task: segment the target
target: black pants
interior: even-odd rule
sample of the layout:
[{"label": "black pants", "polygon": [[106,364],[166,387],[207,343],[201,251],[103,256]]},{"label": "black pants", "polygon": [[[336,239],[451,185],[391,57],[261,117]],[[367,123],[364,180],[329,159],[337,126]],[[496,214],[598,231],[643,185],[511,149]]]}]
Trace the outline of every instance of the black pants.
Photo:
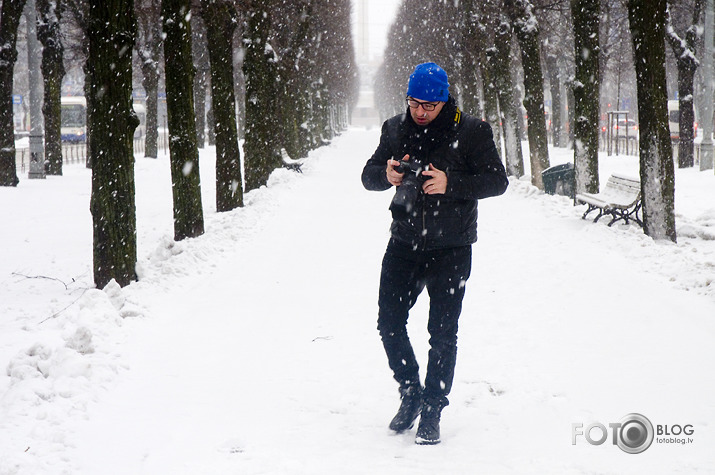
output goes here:
[{"label": "black pants", "polygon": [[471,246],[425,251],[416,251],[391,239],[383,259],[379,295],[378,329],[395,379],[402,387],[419,383],[419,368],[406,329],[409,311],[413,306],[422,290],[426,287],[430,298],[428,329],[430,336],[430,346],[424,394],[425,398],[441,400],[445,406],[452,384],[456,359],[458,320],[461,311],[466,282],[471,272],[472,251]]}]

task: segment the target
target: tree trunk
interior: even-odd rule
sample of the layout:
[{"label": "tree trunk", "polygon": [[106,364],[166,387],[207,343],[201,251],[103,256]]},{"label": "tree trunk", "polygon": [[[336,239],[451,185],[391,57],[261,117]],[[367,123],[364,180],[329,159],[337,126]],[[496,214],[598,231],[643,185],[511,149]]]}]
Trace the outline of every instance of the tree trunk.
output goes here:
[{"label": "tree trunk", "polygon": [[194,95],[195,121],[197,141],[197,146],[201,149],[205,148],[206,142],[206,130],[207,126],[206,115],[206,106],[208,81],[207,80],[209,73],[201,64],[196,69],[196,73],[194,79]]},{"label": "tree trunk", "polygon": [[[235,68],[235,79],[234,92],[237,102],[238,128],[238,134],[239,140],[245,140],[246,112],[246,91],[245,76],[243,72],[243,58],[241,55],[234,64]],[[234,50],[238,49],[234,42]],[[244,153],[244,163],[245,161],[245,151]],[[233,58],[237,58],[235,54]],[[241,38],[238,40],[242,42]]]},{"label": "tree trunk", "polygon": [[502,155],[501,127],[498,125],[502,122],[500,118],[497,85],[495,78],[496,74],[496,58],[497,52],[495,48],[490,48],[485,50],[482,54],[483,59],[480,63],[484,87],[484,109],[486,121],[492,125],[494,139],[500,158],[503,158]]},{"label": "tree trunk", "polygon": [[223,0],[202,0],[202,14],[206,25],[209,57],[211,69],[212,113],[216,136],[216,204],[218,212],[227,211],[243,205],[242,181],[235,109],[233,54],[232,42],[237,23],[236,11],[231,1]]},{"label": "tree trunk", "polygon": [[[568,124],[575,124],[575,100],[573,92],[573,87],[567,87],[566,91]],[[568,143],[573,144],[574,142],[574,131],[575,127],[571,126],[568,130],[567,139]]]},{"label": "tree trunk", "polygon": [[697,31],[702,5],[696,5],[693,17],[693,24],[686,33],[684,39],[675,31],[668,11],[666,15],[667,26],[666,31],[666,38],[671,46],[677,62],[678,78],[679,116],[678,167],[681,168],[694,167],[694,106],[693,102],[694,86],[694,78],[699,63],[695,55],[696,43],[698,36]]},{"label": "tree trunk", "polygon": [[89,35],[89,50],[88,65],[92,72],[89,88],[90,100],[93,110],[89,117],[88,127],[91,131],[92,190],[90,208],[93,219],[94,241],[94,282],[100,289],[113,279],[123,287],[136,279],[135,266],[137,257],[133,141],[133,136],[138,120],[132,108],[132,52],[136,27],[133,0],[90,0]]},{"label": "tree trunk", "polygon": [[575,47],[575,79],[573,83],[573,90],[575,101],[574,153],[576,186],[576,193],[599,193],[598,158],[599,118],[599,50],[599,0],[572,0],[571,7],[574,25]]},{"label": "tree trunk", "polygon": [[[289,156],[294,159],[300,159],[307,156],[311,148],[311,142],[306,123],[310,113],[310,101],[313,94],[309,77],[302,72],[310,69],[310,61],[307,57],[306,53],[310,46],[309,42],[311,38],[310,29],[312,16],[312,4],[305,4],[300,12],[300,22],[287,53],[283,55],[283,60],[280,68],[281,82],[284,86],[282,93],[284,107],[280,108],[282,131],[282,145]],[[297,70],[301,74],[296,74]]]},{"label": "tree trunk", "polygon": [[162,11],[164,38],[165,78],[167,97],[167,105],[174,216],[174,236],[176,241],[198,236],[204,233],[204,222],[201,195],[198,152],[193,99],[193,81],[194,69],[192,61],[190,13],[190,0],[162,0]]},{"label": "tree trunk", "polygon": [[[90,90],[91,86],[94,82],[92,78],[93,72],[89,65],[89,61],[85,61],[85,64],[83,68],[85,75],[85,81],[84,92],[87,104],[86,113],[86,122],[88,125],[91,121],[91,116],[92,112],[95,108],[92,102],[92,94]],[[88,126],[86,132],[86,168],[91,169],[92,167],[92,142],[91,137],[92,131]],[[89,58],[89,43],[87,40],[87,58]]]},{"label": "tree trunk", "polygon": [[61,135],[61,92],[62,82],[65,72],[63,61],[63,47],[60,34],[60,28],[61,10],[58,2],[47,0],[37,0],[36,6],[38,14],[37,36],[43,46],[42,59],[42,71],[44,87],[44,102],[42,110],[44,118],[45,152],[45,159],[47,166],[47,175],[62,175],[62,167],[63,163]]},{"label": "tree trunk", "polygon": [[[694,120],[695,120],[693,99],[694,89],[694,79],[696,66],[693,61],[686,61],[678,60],[678,67],[679,116],[678,164],[678,168],[688,168],[694,166]],[[681,63],[688,63],[687,65]]]},{"label": "tree trunk", "polygon": [[[208,145],[212,146],[216,145],[216,126],[215,122],[213,109],[213,105],[211,105],[206,114],[206,119],[208,131],[207,133]],[[235,96],[235,87],[234,89],[234,98]]]},{"label": "tree trunk", "polygon": [[512,43],[512,30],[510,22],[503,18],[499,25],[495,34],[495,45],[496,49],[495,62],[495,79],[502,117],[505,147],[505,161],[508,176],[522,177],[524,173],[524,167],[519,124],[519,111],[516,100],[516,93],[512,76],[511,65]]},{"label": "tree trunk", "polygon": [[275,54],[267,42],[271,27],[271,0],[256,0],[249,19],[243,68],[246,83],[245,112],[246,120],[244,150],[246,191],[251,190],[266,184],[271,172],[282,165],[282,161],[277,144],[274,116],[276,108],[277,96]]},{"label": "tree trunk", "polygon": [[[461,72],[462,92],[461,97],[463,106],[466,112],[473,115],[479,115],[480,106],[479,102],[478,70],[479,62],[477,58],[483,48],[479,48],[485,44],[483,40],[483,33],[480,29],[478,12],[475,6],[475,0],[463,0],[458,4],[461,10],[460,15],[462,23],[462,47],[460,52],[462,56],[461,67]],[[497,124],[492,124],[495,131],[498,129]]]},{"label": "tree trunk", "polygon": [[142,84],[146,93],[146,124],[145,147],[145,157],[158,158],[158,90],[160,74],[159,65],[162,41],[161,37],[160,0],[152,0],[149,4],[149,8],[145,8],[138,14],[139,20],[138,29],[140,40],[138,47],[138,54],[141,60]]},{"label": "tree trunk", "polygon": [[715,73],[713,53],[715,46],[713,39],[715,26],[715,8],[713,0],[705,0],[704,11],[704,46],[702,78],[703,78],[703,89],[701,98],[703,105],[702,109],[701,122],[703,126],[703,138],[701,144],[700,165],[699,170],[703,171],[714,168],[713,163],[713,143],[712,139],[713,133],[713,94],[715,87]]},{"label": "tree trunk", "polygon": [[293,74],[281,83],[285,85],[283,96],[284,106],[281,110],[282,139],[281,143],[289,157],[296,159],[306,158],[311,148],[311,140],[306,125],[307,119],[310,115],[310,105],[311,91],[303,77],[297,76]]},{"label": "tree trunk", "polygon": [[674,168],[668,123],[666,78],[665,65],[665,22],[666,0],[631,0],[628,7],[630,27],[633,41],[637,81],[638,112],[640,123],[640,172],[643,207],[644,232],[655,239],[666,239],[676,242],[676,235],[674,205]]},{"label": "tree trunk", "polygon": [[524,71],[524,84],[525,92],[524,105],[526,109],[528,118],[528,136],[530,153],[531,175],[531,183],[539,189],[543,189],[542,172],[549,167],[548,142],[545,123],[544,104],[544,84],[541,66],[538,24],[533,12],[533,6],[529,0],[505,0],[505,6],[513,22],[515,31],[521,47],[522,64]]},{"label": "tree trunk", "polygon": [[147,95],[146,98],[146,124],[145,147],[145,157],[154,158],[158,158],[158,87],[159,81],[158,58],[156,58],[154,63],[146,66],[142,68],[144,78],[142,83]]},{"label": "tree trunk", "polygon": [[198,148],[203,149],[206,143],[206,130],[207,126],[206,115],[206,108],[208,80],[210,72],[209,59],[209,54],[206,43],[206,27],[201,16],[191,16],[192,32],[192,54],[195,67],[194,84],[194,100],[196,127],[197,141]]},{"label": "tree trunk", "polygon": [[13,89],[13,71],[17,56],[16,44],[17,40],[17,30],[26,0],[17,0],[9,1],[3,0],[0,12],[0,186],[15,186],[19,183],[16,166],[16,151],[14,143],[14,129],[12,95]]},{"label": "tree trunk", "polygon": [[552,139],[552,143],[554,147],[561,147],[561,123],[561,96],[562,76],[560,70],[559,59],[553,51],[552,54],[547,54],[545,60],[547,67],[547,73],[549,77],[549,87],[551,96],[550,131]]},{"label": "tree trunk", "polygon": [[329,143],[330,137],[328,132],[329,128],[329,102],[327,96],[328,91],[324,86],[323,80],[316,80],[311,85],[314,92],[311,105],[311,119],[309,122],[312,135],[312,149],[320,147]]}]

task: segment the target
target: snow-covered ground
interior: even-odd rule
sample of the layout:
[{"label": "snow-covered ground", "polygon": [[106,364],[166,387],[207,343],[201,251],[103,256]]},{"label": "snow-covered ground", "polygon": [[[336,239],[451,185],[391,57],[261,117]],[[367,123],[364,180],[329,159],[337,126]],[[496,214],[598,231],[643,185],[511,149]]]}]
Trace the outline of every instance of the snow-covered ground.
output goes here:
[{"label": "snow-covered ground", "polygon": [[[17,188],[0,188],[0,368],[0,450],[0,474],[554,474],[558,473],[623,474],[715,473],[715,183],[715,174],[691,169],[676,171],[677,244],[651,241],[638,227],[580,220],[584,208],[561,196],[547,196],[524,181],[513,180],[506,195],[480,202],[479,241],[474,248],[474,265],[460,322],[459,356],[450,406],[443,413],[442,444],[431,447],[414,445],[414,431],[394,436],[386,426],[400,403],[376,329],[376,297],[381,258],[388,238],[390,193],[366,192],[360,184],[360,170],[378,142],[379,131],[354,128],[310,156],[301,174],[278,169],[267,187],[248,193],[244,209],[215,213],[213,149],[202,151],[201,168],[207,233],[199,238],[173,242],[169,159],[136,157],[139,281],[125,288],[93,289],[89,170],[80,165],[65,166],[65,176],[22,181]],[[689,435],[659,436],[645,452],[633,456],[613,445],[611,428],[603,445],[591,445],[572,425],[599,423],[607,428],[631,412],[645,415],[658,431],[689,431]],[[427,365],[426,294],[411,313],[410,333],[423,369]],[[613,170],[637,175],[637,157],[601,156],[602,183]],[[571,151],[552,148],[552,165],[571,160]],[[599,428],[588,432],[592,440],[602,438]]]}]

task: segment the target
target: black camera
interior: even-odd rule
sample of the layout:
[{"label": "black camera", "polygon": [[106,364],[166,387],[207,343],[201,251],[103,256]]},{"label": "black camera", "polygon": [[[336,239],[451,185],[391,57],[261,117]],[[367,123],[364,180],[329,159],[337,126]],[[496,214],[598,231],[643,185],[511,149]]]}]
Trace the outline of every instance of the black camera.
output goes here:
[{"label": "black camera", "polygon": [[412,211],[420,194],[424,180],[421,174],[423,168],[421,164],[413,159],[408,161],[400,161],[398,166],[393,167],[395,170],[404,174],[401,185],[397,187],[396,192],[391,202],[390,209],[395,219],[404,219],[408,217]]}]

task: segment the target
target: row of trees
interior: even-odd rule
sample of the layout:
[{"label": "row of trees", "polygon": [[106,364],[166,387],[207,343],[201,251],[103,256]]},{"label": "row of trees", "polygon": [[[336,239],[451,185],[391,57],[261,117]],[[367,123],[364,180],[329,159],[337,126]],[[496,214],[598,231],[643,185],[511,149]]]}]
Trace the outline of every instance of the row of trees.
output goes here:
[{"label": "row of trees", "polygon": [[[338,130],[336,115],[356,103],[359,80],[353,52],[349,0],[250,0],[66,0],[48,1],[54,8],[50,22],[40,8],[49,0],[37,0],[37,25],[51,23],[58,28],[65,12],[64,37],[52,37],[57,49],[43,48],[62,60],[62,39],[69,43],[66,56],[83,59],[88,131],[88,162],[92,169],[91,209],[94,226],[94,281],[100,288],[113,278],[123,286],[135,280],[136,242],[133,136],[138,120],[132,106],[133,71],[141,75],[147,106],[146,156],[156,156],[158,95],[162,77],[165,83],[173,195],[175,240],[195,237],[205,232],[200,190],[198,149],[204,142],[206,84],[210,84],[209,125],[216,144],[216,210],[227,211],[243,205],[243,192],[263,186],[274,169],[283,166],[283,153],[297,160],[329,141]],[[2,0],[0,27],[0,185],[15,186],[18,182],[15,164],[11,99],[18,26],[26,0]],[[59,85],[56,94],[46,85],[49,78],[61,85],[64,69],[48,70],[45,77],[45,138],[47,161],[52,161],[47,143],[59,144]],[[57,118],[57,138],[48,135],[47,124]],[[244,136],[243,161],[239,155],[239,132]],[[47,95],[56,97],[56,106],[47,107]],[[61,146],[58,164],[55,174],[61,174]]]},{"label": "row of trees", "polygon": [[[60,22],[62,14],[61,4],[55,1],[45,0],[30,0],[26,3],[32,7],[33,16],[36,20],[36,39],[42,45],[41,62],[44,96],[43,107],[45,144],[44,151],[48,174],[62,175],[62,163],[60,105],[61,88],[65,70],[63,62],[63,44],[60,33]],[[13,1],[5,0],[0,9],[0,186],[15,185],[19,182],[14,169],[14,132],[12,112],[13,72],[17,56],[16,46],[18,29],[26,4],[25,0]]]},{"label": "row of trees", "polygon": [[[62,154],[51,149],[59,141],[50,124],[57,118],[63,56],[83,59],[86,95],[88,103],[89,155],[93,172],[92,209],[95,237],[95,281],[100,287],[113,278],[123,285],[135,279],[136,239],[132,137],[137,121],[132,108],[132,70],[139,72],[147,99],[147,156],[156,156],[157,99],[162,77],[166,88],[176,240],[203,234],[203,213],[200,191],[198,149],[203,144],[204,120],[208,120],[217,147],[216,202],[219,212],[242,206],[242,192],[264,185],[271,171],[282,164],[282,151],[297,159],[331,139],[336,109],[354,103],[358,89],[352,42],[349,0],[66,0],[58,1],[36,0],[35,17],[43,47],[45,151],[50,173],[61,174]],[[556,146],[567,144],[564,124],[568,123],[575,156],[577,191],[598,191],[598,116],[604,105],[598,91],[616,91],[618,109],[623,90],[637,90],[641,130],[641,181],[643,185],[645,232],[654,237],[675,240],[672,150],[667,135],[666,36],[677,59],[682,117],[688,118],[697,63],[698,26],[702,1],[684,0],[668,10],[665,0],[460,0],[403,0],[389,36],[385,59],[376,79],[376,94],[384,117],[403,110],[405,80],[416,63],[433,59],[449,70],[454,91],[468,111],[480,111],[493,125],[498,141],[504,141],[505,161],[509,173],[520,177],[524,172],[520,135],[527,129],[533,183],[541,188],[541,172],[549,166],[544,104],[545,91],[551,98],[551,136]],[[2,0],[0,15],[0,185],[16,185],[11,101],[18,26],[26,0]],[[241,173],[237,134],[244,133],[245,177]],[[680,166],[688,166],[688,139],[683,137]],[[208,117],[204,114],[208,83],[211,97]],[[522,102],[529,126],[523,126]],[[570,118],[561,117],[567,102]],[[681,120],[682,135],[690,133]]]},{"label": "row of trees", "polygon": [[508,173],[517,176],[525,174],[520,139],[525,128],[528,137],[531,182],[542,189],[542,172],[550,165],[545,114],[545,91],[550,97],[550,132],[554,146],[573,145],[577,192],[599,192],[598,159],[599,133],[606,110],[620,110],[626,96],[636,94],[640,127],[641,180],[643,189],[645,233],[656,238],[676,239],[674,213],[674,173],[667,112],[668,86],[665,73],[669,68],[678,79],[671,81],[671,97],[677,93],[680,98],[680,120],[679,167],[693,166],[694,87],[698,63],[696,51],[702,56],[703,0],[681,0],[668,5],[666,0],[470,0],[451,2],[440,0],[403,0],[389,34],[385,59],[375,79],[376,94],[384,117],[403,111],[406,80],[415,64],[426,61],[438,61],[449,73],[453,92],[467,110],[481,115],[494,125],[495,138],[504,145],[504,159]]}]

